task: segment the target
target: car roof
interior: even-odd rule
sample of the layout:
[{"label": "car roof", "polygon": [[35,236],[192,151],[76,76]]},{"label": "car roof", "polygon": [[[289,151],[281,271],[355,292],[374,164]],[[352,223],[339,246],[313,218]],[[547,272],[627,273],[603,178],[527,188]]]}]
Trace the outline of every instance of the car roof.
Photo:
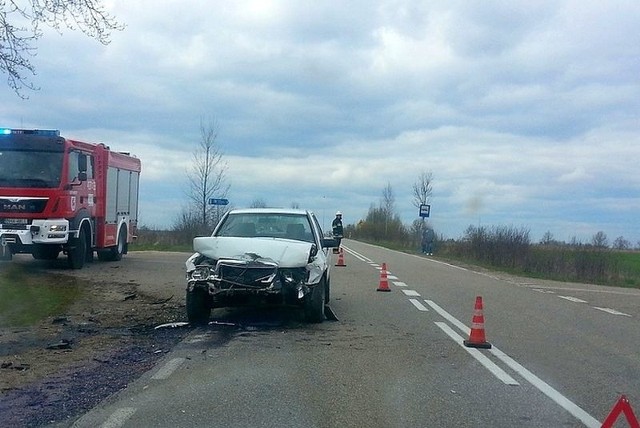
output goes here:
[{"label": "car roof", "polygon": [[302,209],[282,208],[246,208],[242,209],[233,209],[229,211],[229,214],[285,214],[306,215],[310,214],[310,211]]}]

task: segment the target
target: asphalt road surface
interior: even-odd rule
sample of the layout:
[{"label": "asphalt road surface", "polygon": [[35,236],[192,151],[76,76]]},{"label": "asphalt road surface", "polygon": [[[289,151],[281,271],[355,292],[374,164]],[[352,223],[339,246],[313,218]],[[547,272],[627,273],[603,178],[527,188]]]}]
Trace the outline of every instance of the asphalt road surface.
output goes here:
[{"label": "asphalt road surface", "polygon": [[[443,263],[432,257],[408,255],[344,239],[346,267],[331,267],[332,309],[339,320],[315,325],[304,324],[294,310],[254,309],[214,310],[210,326],[193,329],[186,339],[149,372],[75,422],[76,427],[543,427],[599,427],[621,396],[626,395],[637,416],[640,412],[640,291],[589,285],[543,281],[472,271]],[[468,339],[477,295],[483,297],[482,328],[492,349],[466,348],[461,341]],[[183,266],[176,260],[155,265],[165,278],[182,276]],[[390,292],[379,292],[382,263],[386,263]],[[617,426],[626,426],[623,414]],[[134,252],[130,263],[140,262]]]}]

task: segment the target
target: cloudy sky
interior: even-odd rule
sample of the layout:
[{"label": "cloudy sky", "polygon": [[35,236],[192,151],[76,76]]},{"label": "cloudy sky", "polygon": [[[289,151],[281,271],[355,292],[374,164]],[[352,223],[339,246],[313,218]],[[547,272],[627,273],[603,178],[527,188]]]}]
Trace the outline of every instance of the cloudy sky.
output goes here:
[{"label": "cloudy sky", "polygon": [[397,212],[408,225],[419,215],[412,203],[412,185],[425,170],[433,173],[431,224],[446,237],[459,238],[470,224],[528,227],[535,242],[548,230],[559,240],[588,242],[597,231],[604,231],[611,241],[622,235],[635,246],[640,240],[640,1],[589,1],[411,1],[407,0],[303,1],[116,0],[105,3],[126,29],[113,34],[107,47],[77,32],[46,32],[32,61],[38,72],[32,80],[41,90],[26,93],[28,100],[17,97],[8,86],[0,87],[0,125],[60,129],[63,137],[106,142],[113,148],[134,153],[143,161],[140,219],[145,226],[170,227],[186,203],[186,172],[198,143],[201,119],[218,124],[218,141],[228,165],[229,200],[233,206],[246,207],[259,198],[271,206],[298,205],[314,210],[326,225],[339,208],[349,224],[365,217],[371,205],[379,205],[385,186],[393,188]]}]

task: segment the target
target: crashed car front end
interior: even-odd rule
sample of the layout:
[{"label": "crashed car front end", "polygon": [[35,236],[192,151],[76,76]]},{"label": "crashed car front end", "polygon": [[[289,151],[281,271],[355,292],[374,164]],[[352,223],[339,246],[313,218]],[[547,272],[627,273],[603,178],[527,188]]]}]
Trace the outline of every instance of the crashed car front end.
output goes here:
[{"label": "crashed car front end", "polygon": [[187,292],[198,288],[210,295],[212,307],[235,306],[260,302],[279,304],[302,304],[306,295],[319,283],[326,269],[326,261],[317,257],[318,250],[314,244],[287,240],[228,237],[207,237],[194,239],[195,253],[187,261]]}]

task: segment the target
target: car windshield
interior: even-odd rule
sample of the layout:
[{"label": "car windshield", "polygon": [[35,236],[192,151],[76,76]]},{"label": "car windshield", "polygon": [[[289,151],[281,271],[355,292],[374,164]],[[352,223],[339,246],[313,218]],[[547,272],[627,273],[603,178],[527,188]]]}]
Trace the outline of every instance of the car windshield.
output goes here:
[{"label": "car windshield", "polygon": [[314,239],[310,223],[307,216],[303,214],[275,213],[232,213],[225,220],[214,236],[240,237],[261,237],[290,239],[314,243]]}]

